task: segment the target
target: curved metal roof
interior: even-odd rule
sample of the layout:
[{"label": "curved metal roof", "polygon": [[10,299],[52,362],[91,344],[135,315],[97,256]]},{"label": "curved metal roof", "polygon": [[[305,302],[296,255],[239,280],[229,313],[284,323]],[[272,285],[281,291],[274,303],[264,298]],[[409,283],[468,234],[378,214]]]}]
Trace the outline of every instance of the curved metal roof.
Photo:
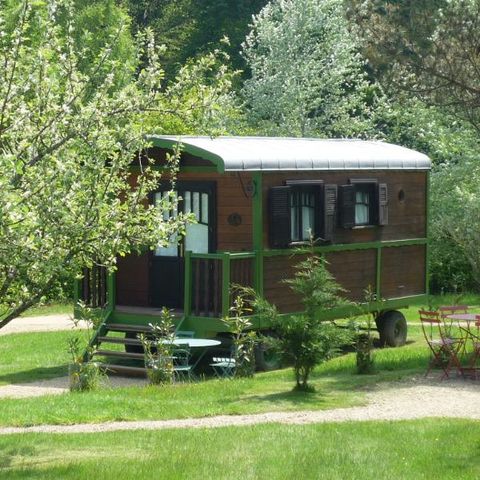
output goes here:
[{"label": "curved metal roof", "polygon": [[150,136],[153,145],[164,148],[170,148],[181,142],[183,150],[193,155],[210,161],[217,166],[219,172],[227,171],[334,170],[428,170],[432,167],[429,158],[424,154],[396,145],[383,142],[352,139],[283,138],[279,137],[225,137],[185,136]]}]

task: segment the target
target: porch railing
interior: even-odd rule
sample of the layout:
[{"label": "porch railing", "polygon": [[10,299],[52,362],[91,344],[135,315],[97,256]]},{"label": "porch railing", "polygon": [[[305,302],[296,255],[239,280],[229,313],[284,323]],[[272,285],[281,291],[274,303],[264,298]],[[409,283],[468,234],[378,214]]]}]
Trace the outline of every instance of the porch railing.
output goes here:
[{"label": "porch railing", "polygon": [[187,251],[185,257],[185,297],[184,306],[185,314],[202,317],[217,317],[226,316],[232,303],[230,288],[233,284],[245,286],[253,286],[254,276],[254,262],[255,254],[251,252],[204,254],[194,254]]},{"label": "porch railing", "polygon": [[107,291],[107,271],[105,267],[97,266],[90,268],[83,268],[83,278],[80,285],[79,299],[83,301],[88,306],[94,308],[103,308],[106,306],[108,298]]}]

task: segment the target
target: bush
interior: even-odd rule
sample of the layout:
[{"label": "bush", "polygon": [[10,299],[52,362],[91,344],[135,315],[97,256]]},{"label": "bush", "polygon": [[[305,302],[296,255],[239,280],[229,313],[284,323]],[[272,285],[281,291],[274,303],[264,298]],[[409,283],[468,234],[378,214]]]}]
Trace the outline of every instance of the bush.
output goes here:
[{"label": "bush", "polygon": [[296,383],[295,390],[313,391],[313,387],[308,382],[311,373],[316,366],[338,354],[341,346],[352,342],[352,329],[339,329],[333,322],[322,321],[318,316],[324,311],[349,304],[340,294],[344,292],[327,269],[328,262],[322,257],[315,254],[314,249],[314,241],[310,240],[310,248],[297,250],[297,254],[306,254],[306,258],[297,265],[294,278],[286,280],[294,292],[300,295],[305,308],[305,313],[279,318],[275,307],[268,304],[266,300],[257,298],[255,302],[255,309],[259,314],[267,317],[279,334],[278,344],[285,360],[293,364]]},{"label": "bush", "polygon": [[233,286],[234,300],[233,305],[230,309],[232,315],[223,319],[229,330],[232,334],[233,350],[233,357],[235,361],[235,368],[234,375],[240,377],[249,377],[253,376],[255,368],[255,357],[254,352],[256,343],[259,341],[256,332],[252,330],[252,323],[245,316],[252,313],[252,309],[249,305],[255,296],[255,292],[249,288]]},{"label": "bush", "polygon": [[158,323],[149,325],[152,331],[148,336],[143,334],[139,336],[144,349],[144,358],[147,375],[150,383],[154,385],[172,384],[174,376],[173,353],[174,349],[173,338],[175,337],[173,319],[170,311],[165,306],[162,310]]}]

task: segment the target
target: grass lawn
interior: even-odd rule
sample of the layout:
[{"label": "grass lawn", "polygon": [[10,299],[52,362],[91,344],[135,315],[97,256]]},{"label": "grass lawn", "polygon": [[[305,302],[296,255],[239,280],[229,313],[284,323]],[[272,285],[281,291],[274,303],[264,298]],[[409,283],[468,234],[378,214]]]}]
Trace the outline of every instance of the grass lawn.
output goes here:
[{"label": "grass lawn", "polygon": [[265,425],[208,429],[122,432],[87,434],[50,435],[44,434],[11,435],[0,437],[0,477],[10,479],[127,479],[258,479],[375,479],[480,479],[480,422],[457,420],[429,420],[420,421],[352,423],[296,426],[284,425]]},{"label": "grass lawn", "polygon": [[[363,404],[365,390],[378,383],[398,380],[422,371],[427,361],[427,349],[419,342],[414,342],[401,349],[383,349],[376,352],[378,371],[376,375],[360,376],[355,374],[355,357],[352,353],[333,359],[315,370],[312,380],[317,389],[315,394],[292,393],[293,377],[290,369],[258,374],[253,379],[219,380],[214,379],[192,384],[179,384],[167,387],[132,387],[117,389],[105,388],[90,392],[20,399],[1,399],[0,425],[29,425],[47,423],[64,424],[118,420],[186,418],[226,414],[255,413],[278,410],[323,409]],[[66,341],[71,332],[14,334],[0,338],[0,345],[20,336],[30,339],[31,351],[36,352],[37,362],[42,362],[41,354],[47,346],[52,364],[42,375],[47,376],[54,372],[65,373]],[[9,383],[22,379],[37,377],[42,369],[30,368],[33,361],[28,349],[20,350],[16,357],[14,348],[9,351],[11,360],[16,362],[16,367],[0,364],[0,382]],[[413,335],[418,338],[418,327]],[[18,338],[18,345],[22,344],[22,339]]]},{"label": "grass lawn", "polygon": [[66,374],[68,358],[67,351],[67,341],[72,335],[72,331],[58,331],[60,332],[25,333],[11,334],[0,337],[0,385],[10,384],[57,377]]},{"label": "grass lawn", "polygon": [[53,303],[36,306],[32,307],[20,315],[22,317],[40,316],[58,314],[68,314],[73,315],[73,302],[56,302],[58,303]]},{"label": "grass lawn", "polygon": [[[418,326],[411,326],[409,330],[409,342],[405,347],[380,349],[375,352],[378,374],[361,376],[355,374],[355,358],[353,353],[343,355],[320,366],[314,371],[312,382],[317,391],[313,394],[294,393],[292,373],[290,369],[258,374],[253,378],[222,381],[214,379],[192,384],[179,384],[167,387],[132,387],[117,389],[104,388],[91,392],[20,399],[1,399],[0,425],[66,424],[120,420],[185,418],[227,414],[256,413],[279,410],[324,409],[364,404],[366,390],[379,383],[395,381],[424,372],[429,355]],[[66,351],[67,339],[73,332],[48,332],[44,333],[14,334],[0,337],[0,385],[56,376],[65,374],[68,357]],[[413,306],[405,312],[410,321],[418,319],[418,306]],[[478,296],[467,302],[478,304]],[[443,299],[442,303],[449,303],[450,299]]]}]

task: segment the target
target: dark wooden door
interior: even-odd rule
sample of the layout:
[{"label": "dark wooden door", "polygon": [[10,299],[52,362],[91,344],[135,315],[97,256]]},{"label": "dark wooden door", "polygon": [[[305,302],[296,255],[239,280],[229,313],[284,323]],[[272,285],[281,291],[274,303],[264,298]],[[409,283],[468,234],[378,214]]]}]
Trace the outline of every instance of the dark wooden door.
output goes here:
[{"label": "dark wooden door", "polygon": [[[190,213],[194,215],[196,222],[187,225],[185,236],[174,236],[167,247],[159,247],[152,254],[150,272],[150,293],[151,305],[155,307],[183,308],[184,294],[184,252],[188,250],[194,253],[210,253],[215,251],[216,221],[215,196],[215,182],[176,182],[176,194],[178,198],[177,211],[165,212],[163,219],[167,220],[171,216],[175,217],[177,212]],[[162,197],[168,194],[167,187],[155,193],[153,202],[158,203]]]}]

